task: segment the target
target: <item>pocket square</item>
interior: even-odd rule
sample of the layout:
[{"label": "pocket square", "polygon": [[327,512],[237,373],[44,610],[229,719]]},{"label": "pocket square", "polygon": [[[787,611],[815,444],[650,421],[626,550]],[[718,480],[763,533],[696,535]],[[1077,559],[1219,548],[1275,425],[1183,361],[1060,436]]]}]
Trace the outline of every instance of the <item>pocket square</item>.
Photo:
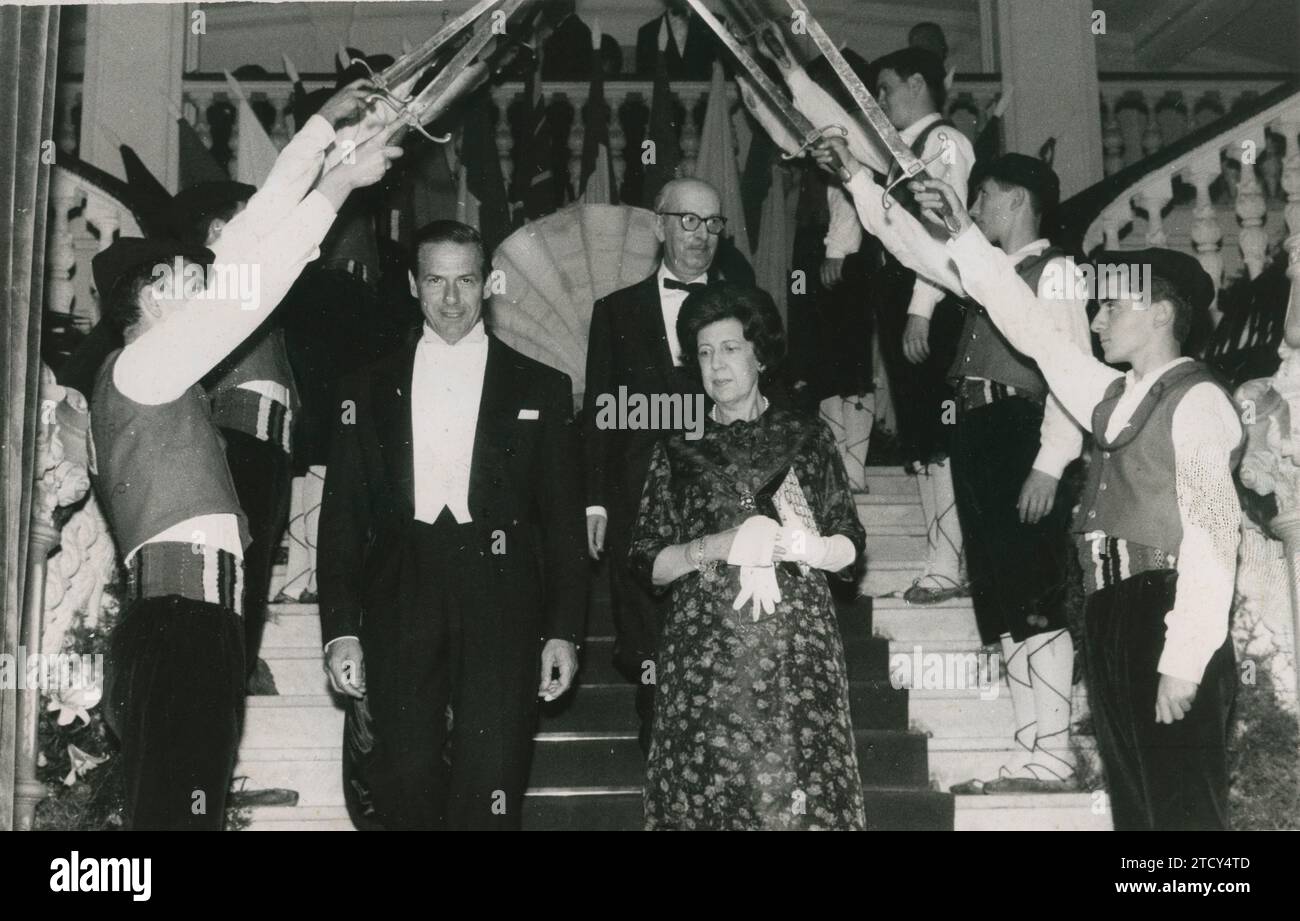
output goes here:
[{"label": "pocket square", "polygon": [[539,411],[536,409],[521,409],[518,414],[517,419],[522,420],[535,420],[539,419]]}]

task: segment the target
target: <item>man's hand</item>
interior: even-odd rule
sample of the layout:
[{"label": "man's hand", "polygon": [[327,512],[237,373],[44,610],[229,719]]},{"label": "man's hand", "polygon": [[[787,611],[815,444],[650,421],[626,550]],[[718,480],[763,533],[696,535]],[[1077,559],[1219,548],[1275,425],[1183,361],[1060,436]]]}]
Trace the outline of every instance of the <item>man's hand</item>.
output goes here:
[{"label": "man's hand", "polygon": [[835,134],[826,134],[821,137],[814,146],[810,147],[810,152],[821,168],[833,176],[846,183],[863,167],[850,150],[845,138]]},{"label": "man's hand", "polygon": [[1156,722],[1164,724],[1171,724],[1184,718],[1193,705],[1199,684],[1161,673],[1159,679],[1156,706]]},{"label": "man's hand", "polygon": [[1034,468],[1025,480],[1018,501],[1019,520],[1025,524],[1036,524],[1053,510],[1058,483],[1058,479]]},{"label": "man's hand", "polygon": [[335,691],[357,699],[363,698],[366,692],[364,658],[360,642],[353,638],[342,638],[330,644],[325,665],[325,670]]},{"label": "man's hand", "polygon": [[908,187],[912,192],[916,202],[926,219],[944,228],[955,236],[965,231],[972,223],[969,213],[953,188],[942,180],[928,179],[909,182]]},{"label": "man's hand", "polygon": [[930,354],[929,338],[930,322],[928,318],[909,313],[903,335],[903,351],[907,360],[913,364],[919,364],[927,360]]},{"label": "man's hand", "polygon": [[341,159],[326,171],[317,184],[317,188],[332,204],[337,211],[353,190],[374,184],[382,178],[394,159],[403,155],[402,148],[388,145],[388,141],[393,131],[401,127],[400,123],[352,149],[344,151]]},{"label": "man's hand", "polygon": [[[578,670],[578,662],[576,648],[573,643],[559,639],[551,639],[545,643],[541,657],[541,677],[538,694],[545,701],[552,701],[563,695],[569,688]],[[558,671],[558,677],[553,677],[553,671]]]},{"label": "man's hand", "polygon": [[376,91],[373,83],[367,79],[363,78],[354,81],[341,89],[322,105],[317,113],[334,127],[341,123],[351,121],[366,110],[365,98]]},{"label": "man's hand", "polygon": [[826,257],[822,263],[820,271],[820,279],[823,286],[830,289],[842,281],[845,258],[836,258]]},{"label": "man's hand", "polygon": [[604,549],[607,521],[607,517],[603,515],[589,514],[587,518],[587,534],[589,555],[592,560],[598,560]]}]

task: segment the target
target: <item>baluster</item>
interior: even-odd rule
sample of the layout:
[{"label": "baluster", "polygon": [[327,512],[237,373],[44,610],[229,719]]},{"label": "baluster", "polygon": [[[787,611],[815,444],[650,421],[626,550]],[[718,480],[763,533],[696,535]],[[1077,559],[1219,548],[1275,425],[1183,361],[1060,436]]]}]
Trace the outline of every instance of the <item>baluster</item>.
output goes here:
[{"label": "baluster", "polygon": [[1146,245],[1152,247],[1166,247],[1168,239],[1163,222],[1163,209],[1173,198],[1171,176],[1165,175],[1153,177],[1138,193],[1137,202],[1146,212],[1147,218]]},{"label": "baluster", "polygon": [[1284,154],[1280,179],[1280,186],[1286,196],[1284,215],[1288,236],[1300,235],[1300,137],[1300,112],[1293,111],[1282,118],[1279,126],[1284,144]]},{"label": "baluster", "polygon": [[[1268,240],[1263,224],[1267,209],[1262,187],[1259,182],[1255,164],[1247,161],[1251,158],[1242,157],[1236,199],[1236,213],[1241,223],[1238,241],[1250,278],[1255,278],[1262,272]],[[1249,139],[1255,141],[1255,151],[1263,147],[1263,136]]]},{"label": "baluster", "polygon": [[1163,146],[1165,140],[1158,117],[1153,113],[1148,112],[1147,121],[1142,136],[1142,148],[1144,156],[1152,156]]},{"label": "baluster", "polygon": [[1218,221],[1218,214],[1210,197],[1210,186],[1221,170],[1219,157],[1213,153],[1192,163],[1188,170],[1188,177],[1195,190],[1196,200],[1191,238],[1196,247],[1199,261],[1214,282],[1216,295],[1211,308],[1212,321],[1216,326],[1222,316],[1217,306],[1217,293],[1222,284],[1223,268],[1222,245],[1223,231]]},{"label": "baluster", "polygon": [[612,181],[614,186],[613,195],[616,202],[620,200],[620,193],[625,173],[625,158],[627,142],[621,119],[616,116],[623,100],[616,94],[609,93],[610,87],[606,86],[607,95],[610,145],[610,151],[613,173]]},{"label": "baluster", "polygon": [[1280,183],[1285,145],[1281,137],[1271,131],[1265,130],[1265,143],[1260,151],[1260,158],[1257,164],[1266,199],[1279,200],[1283,197]]},{"label": "baluster", "polygon": [[1205,93],[1196,103],[1193,110],[1193,125],[1196,130],[1223,117],[1226,110],[1220,94],[1217,90],[1212,90]]},{"label": "baluster", "polygon": [[1191,123],[1188,109],[1181,90],[1170,90],[1164,94],[1156,106],[1156,114],[1155,123],[1158,125],[1162,147],[1175,143],[1189,131]]},{"label": "baluster", "polygon": [[1131,222],[1135,216],[1131,203],[1127,200],[1121,200],[1103,212],[1101,218],[1106,250],[1117,250],[1121,248],[1120,234],[1124,226]]}]

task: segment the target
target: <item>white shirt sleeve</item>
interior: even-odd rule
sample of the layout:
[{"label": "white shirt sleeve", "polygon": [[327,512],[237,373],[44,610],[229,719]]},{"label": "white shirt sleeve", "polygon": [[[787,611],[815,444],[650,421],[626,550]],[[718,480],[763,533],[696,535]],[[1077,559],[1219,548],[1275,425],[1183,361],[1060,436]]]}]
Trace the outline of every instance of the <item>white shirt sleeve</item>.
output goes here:
[{"label": "white shirt sleeve", "polygon": [[236,222],[251,224],[264,234],[291,212],[303,199],[319,177],[326,149],[335,141],[336,135],[330,123],[319,115],[312,115],[278,155],[261,189],[251,197],[246,206],[228,225]]},{"label": "white shirt sleeve", "polygon": [[[1083,441],[1081,428],[1069,415],[1056,397],[1048,393],[1040,432],[1040,449],[1032,467],[1059,480],[1066,466],[1080,455]],[[1086,352],[1091,348],[1086,311],[1086,301],[1074,296],[1056,296],[1065,293],[1055,290],[1052,276],[1045,271],[1038,284],[1038,299],[1049,311],[1061,336],[1081,351]],[[1058,257],[1047,264],[1063,274],[1072,264],[1064,257]],[[1070,291],[1084,290],[1075,285]]]},{"label": "white shirt sleeve", "polygon": [[850,197],[844,189],[833,185],[827,187],[827,197],[830,218],[828,232],[824,240],[826,248],[825,256],[829,259],[841,259],[860,250],[863,239],[862,227]]},{"label": "white shirt sleeve", "polygon": [[750,79],[743,74],[738,73],[736,77],[741,99],[745,106],[776,145],[788,156],[796,156],[802,145],[802,139],[796,138],[758,93]]},{"label": "white shirt sleeve", "polygon": [[833,126],[839,126],[845,129],[850,150],[858,160],[877,172],[887,175],[891,161],[882,143],[845,109],[825,90],[809,77],[803,67],[796,67],[783,73],[796,107],[818,130]]},{"label": "white shirt sleeve", "polygon": [[875,182],[866,170],[858,170],[846,186],[861,222],[868,232],[877,237],[903,265],[959,296],[965,296],[965,290],[945,244],[934,237],[932,232],[896,203],[887,210],[883,206],[883,188]]},{"label": "white shirt sleeve", "polygon": [[114,369],[114,383],[123,394],[141,404],[156,405],[176,399],[244,341],[270,314],[283,298],[306,265],[320,254],[318,247],[337,215],[332,205],[323,195],[313,190],[266,236],[248,222],[237,223],[243,212],[230,222],[212,248],[216,260],[210,270],[208,288],[200,298],[184,305],[166,320],[126,345]]},{"label": "white shirt sleeve", "polygon": [[1232,478],[1230,454],[1240,441],[1242,430],[1234,407],[1216,386],[1205,382],[1189,389],[1175,410],[1171,425],[1175,457],[1175,483],[1183,536],[1178,552],[1176,597],[1173,608],[1166,616],[1165,646],[1158,664],[1158,672],[1200,684],[1208,661],[1227,638],[1230,611],[1233,599],[1237,552],[1240,537],[1241,509]]},{"label": "white shirt sleeve", "polygon": [[1103,398],[1107,387],[1122,373],[1093,358],[1090,349],[1082,348],[1060,334],[1052,319],[1052,307],[1046,307],[1018,274],[1009,256],[992,245],[973,224],[948,243],[946,248],[957,268],[966,291],[983,306],[994,323],[1013,347],[1036,361],[1053,394],[1064,408],[1081,426],[1090,430],[1092,411]]},{"label": "white shirt sleeve", "polygon": [[586,507],[585,512],[587,516],[596,516],[608,518],[608,514],[606,509],[604,506],[596,505]]}]

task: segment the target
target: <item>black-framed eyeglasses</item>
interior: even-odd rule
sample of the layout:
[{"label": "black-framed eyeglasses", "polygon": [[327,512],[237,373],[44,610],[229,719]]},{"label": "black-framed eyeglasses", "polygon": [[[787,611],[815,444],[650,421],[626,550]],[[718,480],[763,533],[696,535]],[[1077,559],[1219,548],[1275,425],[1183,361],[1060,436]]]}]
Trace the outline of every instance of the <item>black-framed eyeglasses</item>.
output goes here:
[{"label": "black-framed eyeglasses", "polygon": [[682,228],[687,232],[694,232],[703,223],[708,233],[712,235],[720,235],[725,229],[727,222],[727,218],[717,215],[706,218],[692,212],[657,212],[662,216],[675,216],[679,218]]}]

